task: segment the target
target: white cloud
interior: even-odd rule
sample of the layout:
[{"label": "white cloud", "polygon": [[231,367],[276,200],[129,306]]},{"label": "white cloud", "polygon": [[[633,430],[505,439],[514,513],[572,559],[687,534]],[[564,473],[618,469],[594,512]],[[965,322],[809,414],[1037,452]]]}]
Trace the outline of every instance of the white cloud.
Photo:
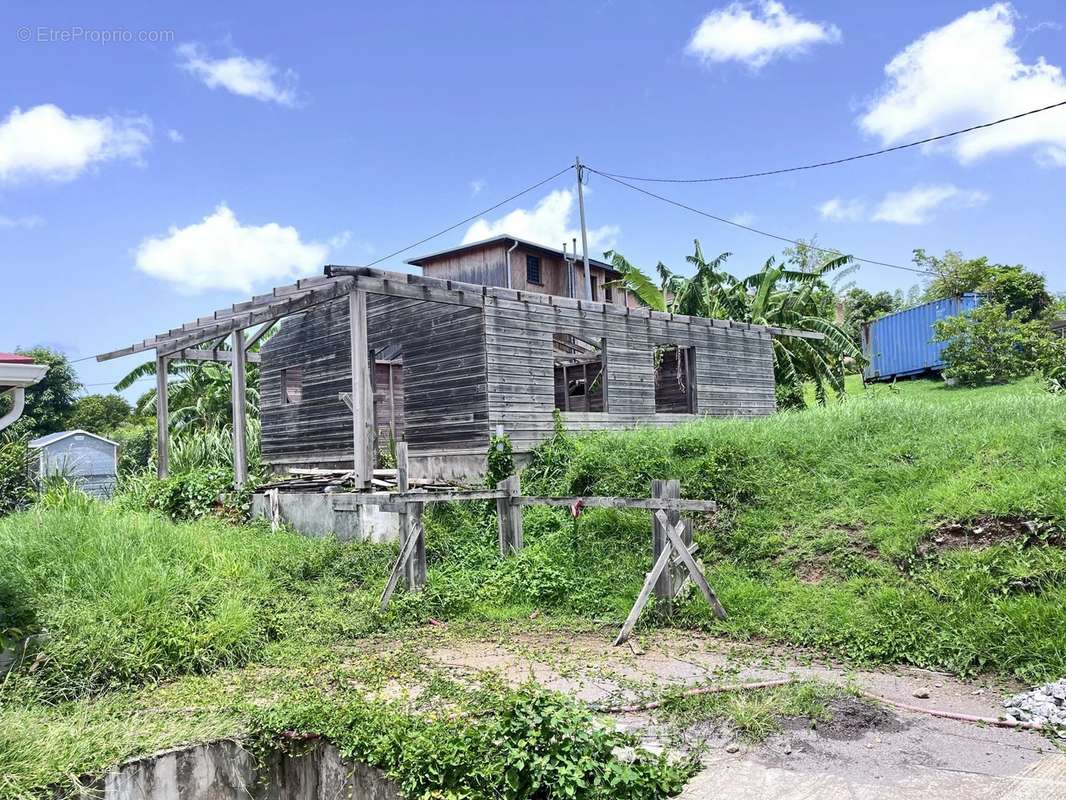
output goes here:
[{"label": "white cloud", "polygon": [[183,143],[185,140],[183,134],[179,131],[172,128],[167,130],[167,136],[171,142],[176,143]]},{"label": "white cloud", "polygon": [[[943,27],[925,34],[893,58],[884,68],[888,82],[858,122],[866,132],[877,135],[887,145],[1009,116],[1057,102],[1066,97],[1066,79],[1061,68],[1040,57],[1026,64],[1017,52],[1021,43],[1015,39],[1017,14],[1009,3],[1000,3],[964,15]],[[951,139],[935,147],[951,151],[960,162],[968,163],[989,154],[1024,147],[1035,147],[1039,162],[1050,165],[1066,165],[1066,112],[1060,108]]]},{"label": "white cloud", "polygon": [[[550,247],[558,249],[576,237],[580,239],[580,232],[573,225],[572,218],[575,214],[576,199],[572,190],[555,190],[539,201],[533,209],[517,209],[492,222],[480,218],[468,228],[462,240],[464,244],[501,235],[510,235]],[[587,230],[589,251],[612,248],[620,229],[613,225],[604,225],[597,228],[591,228]]]},{"label": "white cloud", "polygon": [[989,197],[983,192],[974,190],[963,190],[950,184],[920,185],[905,191],[888,193],[873,211],[871,220],[911,225],[923,224],[930,221],[935,210],[946,204],[950,207],[959,208],[973,207],[985,203]]},{"label": "white cloud", "polygon": [[182,228],[172,226],[166,236],[144,239],[135,252],[137,269],[168,282],[185,293],[214,289],[230,289],[249,292],[253,286],[295,279],[315,272],[325,263],[333,246],[341,246],[347,241],[344,234],[330,243],[304,242],[295,228],[272,223],[259,226],[240,224],[233,213],[224,203],[201,222]]},{"label": "white cloud", "polygon": [[44,225],[44,220],[42,217],[35,215],[20,217],[11,217],[0,215],[0,229],[33,229]]},{"label": "white cloud", "polygon": [[741,2],[734,2],[705,16],[693,34],[684,52],[700,59],[705,63],[739,61],[757,70],[779,56],[793,57],[804,53],[816,44],[840,42],[841,30],[830,23],[811,22],[791,14],[779,0],[762,0],[757,6]]},{"label": "white cloud", "polygon": [[906,190],[888,193],[871,210],[863,198],[848,198],[834,197],[819,205],[817,209],[822,219],[835,222],[887,222],[899,224],[915,225],[927,223],[933,218],[933,212],[940,208],[969,208],[984,204],[988,199],[987,193],[977,190],[963,190],[951,184],[918,185]]},{"label": "white cloud", "polygon": [[16,106],[0,125],[0,183],[10,183],[33,178],[57,181],[73,180],[92,165],[107,161],[124,159],[137,162],[151,140],[151,123],[144,117],[89,117],[69,115],[54,104],[42,104],[24,111]]},{"label": "white cloud", "polygon": [[296,82],[298,77],[293,70],[282,70],[265,59],[253,59],[238,55],[222,58],[211,58],[202,46],[194,42],[178,46],[177,53],[184,59],[178,66],[202,80],[210,89],[221,87],[235,94],[267,102],[274,102],[286,106],[294,106],[297,102]]},{"label": "white cloud", "polygon": [[833,221],[857,221],[863,218],[865,213],[865,204],[860,200],[855,199],[845,200],[838,197],[834,197],[818,206],[818,210],[822,219]]},{"label": "white cloud", "polygon": [[745,211],[734,215],[728,219],[737,225],[750,226],[754,224],[757,219],[753,213]]}]

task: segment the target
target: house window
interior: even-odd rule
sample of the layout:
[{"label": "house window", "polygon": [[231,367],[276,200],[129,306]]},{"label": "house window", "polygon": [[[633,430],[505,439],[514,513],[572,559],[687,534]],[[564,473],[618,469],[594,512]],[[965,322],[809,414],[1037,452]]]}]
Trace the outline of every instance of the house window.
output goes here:
[{"label": "house window", "polygon": [[613,289],[610,285],[605,285],[604,287],[605,301],[608,303],[614,303]]},{"label": "house window", "polygon": [[302,401],[302,367],[290,367],[282,370],[282,395],[283,403],[287,405],[299,403]]},{"label": "house window", "polygon": [[591,299],[595,301],[598,300],[598,278],[595,276],[591,276]]},{"label": "house window", "polygon": [[587,341],[573,335],[556,334],[554,338],[555,352],[554,384],[555,406],[560,411],[575,412],[607,412],[607,375],[605,367],[606,340]]},{"label": "house window", "polygon": [[540,285],[542,284],[541,265],[540,257],[531,255],[527,255],[526,259],[527,275],[527,283]]},{"label": "house window", "polygon": [[655,374],[655,413],[672,413],[689,414],[696,413],[695,356],[694,348],[671,345],[659,345],[654,352]]}]

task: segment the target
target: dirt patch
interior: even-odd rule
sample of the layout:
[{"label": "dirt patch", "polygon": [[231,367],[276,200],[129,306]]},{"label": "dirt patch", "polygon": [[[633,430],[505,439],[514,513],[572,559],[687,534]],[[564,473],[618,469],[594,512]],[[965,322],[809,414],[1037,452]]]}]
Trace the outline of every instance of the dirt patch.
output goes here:
[{"label": "dirt patch", "polygon": [[797,565],[795,572],[796,577],[802,582],[810,584],[820,584],[826,576],[829,571],[829,567],[827,564],[818,562],[804,562]]},{"label": "dirt patch", "polygon": [[780,720],[781,727],[785,730],[812,730],[821,737],[839,741],[848,741],[860,739],[868,732],[897,732],[905,729],[907,725],[892,714],[879,706],[851,697],[839,697],[830,701],[827,706],[827,717],[821,720],[812,720],[808,717],[785,717]]},{"label": "dirt patch", "polygon": [[1061,527],[1047,521],[1030,519],[1018,516],[993,517],[989,516],[969,521],[954,521],[942,523],[928,538],[919,543],[918,555],[927,556],[946,551],[964,549],[981,549],[1000,544],[1019,542],[1025,547],[1044,544],[1063,545],[1066,541],[1066,534]]}]

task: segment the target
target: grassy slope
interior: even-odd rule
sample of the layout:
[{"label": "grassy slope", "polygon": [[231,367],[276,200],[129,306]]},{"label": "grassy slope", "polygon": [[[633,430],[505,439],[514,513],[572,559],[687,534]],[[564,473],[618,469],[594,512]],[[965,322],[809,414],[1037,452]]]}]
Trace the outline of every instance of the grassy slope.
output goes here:
[{"label": "grassy slope", "polygon": [[[1033,679],[1066,675],[1066,618],[1057,611],[1066,599],[1066,555],[1060,547],[1010,545],[918,559],[915,547],[943,521],[1012,515],[1047,521],[1054,536],[1066,519],[1066,404],[1029,383],[980,391],[951,390],[931,382],[915,382],[851,397],[845,404],[757,421],[709,421],[670,430],[600,435],[580,440],[562,475],[552,481],[554,490],[622,494],[640,493],[653,476],[680,477],[684,496],[720,498],[729,510],[717,523],[698,530],[712,577],[732,618],[722,628],[735,636],[757,636],[819,647],[845,656],[872,661],[902,661],[966,673],[987,669]],[[690,603],[681,621],[710,624],[703,604]]]},{"label": "grassy slope", "polygon": [[[524,620],[539,608],[538,624],[619,624],[648,569],[647,514],[594,511],[573,522],[563,510],[528,509],[524,553],[501,564],[495,554],[495,521],[489,507],[446,508],[427,519],[430,583],[422,595],[399,594],[384,617],[374,609],[391,557],[390,548],[336,543],[213,523],[174,525],[154,517],[111,510],[32,512],[0,520],[0,605],[9,617],[1,627],[48,628],[53,636],[31,672],[24,671],[0,685],[0,774],[7,776],[3,794],[33,793],[49,782],[135,753],[196,738],[239,732],[262,697],[274,702],[306,684],[333,686],[417,670],[417,659],[357,660],[336,650],[345,641],[438,618]],[[711,420],[670,430],[601,434],[548,444],[538,469],[525,475],[528,491],[643,495],[652,477],[678,477],[686,497],[716,497],[725,508],[716,520],[698,520],[697,532],[711,579],[732,616],[725,625],[713,622],[701,600],[690,598],[673,622],[728,634],[804,644],[863,661],[912,663],[964,672],[987,670],[1035,680],[1066,675],[1066,555],[1060,546],[1008,544],[984,550],[919,557],[915,548],[942,521],[1015,514],[1046,521],[1053,536],[1066,520],[1066,404],[1029,383],[977,391],[948,390],[934,383],[916,382],[855,395],[844,405],[753,421]]]}]

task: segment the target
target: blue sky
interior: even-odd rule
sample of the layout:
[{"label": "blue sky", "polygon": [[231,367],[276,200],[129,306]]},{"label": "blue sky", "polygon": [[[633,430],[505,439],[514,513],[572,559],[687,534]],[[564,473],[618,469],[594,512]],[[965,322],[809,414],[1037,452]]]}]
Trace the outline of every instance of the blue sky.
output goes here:
[{"label": "blue sky", "polygon": [[[77,358],[117,348],[331,263],[364,264],[464,218],[566,166],[578,153],[591,167],[627,174],[686,177],[744,172],[842,156],[931,135],[1066,99],[1066,7],[1055,0],[1019,0],[1012,5],[953,2],[658,2],[312,3],[6,3],[0,14],[0,264],[3,298],[0,350],[45,343]],[[648,188],[718,215],[869,258],[907,265],[914,247],[939,253],[949,248],[1041,270],[1055,291],[1066,291],[1063,191],[1066,169],[1065,107],[933,149],[916,149],[838,167],[750,181]],[[734,271],[751,272],[781,244],[676,209],[591,175],[587,200],[595,253],[611,244],[648,268],[660,259],[680,269],[695,237],[708,253],[732,250]],[[572,172],[480,220],[381,265],[399,269],[404,259],[502,229],[557,246],[576,229]],[[869,289],[909,287],[918,275],[867,266],[854,279]],[[111,381],[138,362],[78,363],[87,384]]]}]

